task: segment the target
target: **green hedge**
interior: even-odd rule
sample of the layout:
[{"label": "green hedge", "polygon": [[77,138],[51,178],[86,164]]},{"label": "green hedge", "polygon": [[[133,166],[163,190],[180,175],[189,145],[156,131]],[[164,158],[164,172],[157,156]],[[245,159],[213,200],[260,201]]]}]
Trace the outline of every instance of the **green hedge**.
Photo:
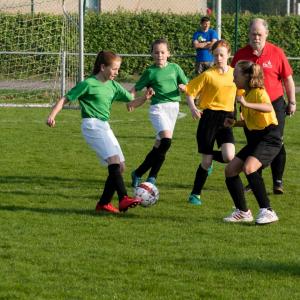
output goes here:
[{"label": "green hedge", "polygon": [[[149,46],[154,39],[164,37],[168,39],[172,50],[172,54],[187,54],[194,55],[191,40],[192,34],[198,27],[200,15],[194,14],[177,15],[170,13],[166,14],[147,12],[136,14],[122,11],[117,13],[87,14],[85,18],[85,53],[96,53],[102,49],[114,51],[121,54],[149,54]],[[12,45],[11,49],[22,50],[12,48],[20,39],[24,39],[23,49],[35,49],[38,44],[38,51],[58,51],[60,42],[62,16],[47,16],[43,15],[36,27],[35,40],[31,41],[31,45],[25,45],[29,40],[25,39],[27,28],[30,24],[31,15],[10,15],[0,14],[0,51],[10,49],[7,45]],[[300,51],[300,16],[285,17],[275,16],[264,16],[269,23],[270,27],[269,41],[273,42],[283,48],[289,57],[299,57]],[[129,75],[140,74],[151,62],[151,58],[132,58],[124,57],[122,67],[121,76],[125,78]],[[222,37],[234,44],[234,15],[222,15]],[[241,15],[239,19],[239,46],[245,45],[248,40],[248,28],[249,20],[254,16],[248,15]],[[194,67],[194,57],[179,58],[175,56],[170,59],[180,64],[187,74],[192,75]],[[90,71],[95,58],[90,56],[86,58],[85,71],[87,75]],[[300,74],[300,61],[291,61],[295,74]],[[41,59],[39,68],[49,68],[49,59]],[[10,27],[13,33],[24,32],[24,36],[19,34],[12,34],[8,35],[6,31]],[[0,67],[0,75],[8,66],[2,60],[2,67]],[[212,19],[212,28],[216,25],[215,19]]]},{"label": "green hedge", "polygon": [[[101,49],[108,49],[122,54],[139,53],[149,53],[149,46],[153,40],[162,37],[167,38],[170,44],[172,50],[172,54],[189,54],[194,55],[194,51],[192,47],[191,39],[193,32],[197,29],[199,22],[199,15],[195,14],[177,15],[169,13],[167,14],[144,12],[138,14],[134,14],[126,12],[120,12],[115,14],[109,13],[105,13],[100,15],[92,14],[87,15],[85,21],[85,50],[88,52],[97,52]],[[269,23],[270,32],[269,41],[273,42],[283,48],[288,56],[293,57],[300,57],[300,16],[287,17],[273,16],[264,16]],[[140,73],[152,61],[148,59],[136,58],[125,58],[123,59],[122,70],[123,75]],[[230,41],[233,47],[235,38],[234,33],[234,15],[222,15],[222,38]],[[239,19],[239,47],[244,46],[248,41],[248,26],[250,19],[254,17],[250,15],[241,15]],[[172,60],[180,64],[187,74],[192,74],[194,66],[194,58],[183,58],[173,57]],[[295,73],[300,74],[300,62],[291,62]],[[90,60],[86,64],[87,69],[91,69],[92,61]],[[214,28],[216,24],[215,19],[212,19],[212,27]]]}]

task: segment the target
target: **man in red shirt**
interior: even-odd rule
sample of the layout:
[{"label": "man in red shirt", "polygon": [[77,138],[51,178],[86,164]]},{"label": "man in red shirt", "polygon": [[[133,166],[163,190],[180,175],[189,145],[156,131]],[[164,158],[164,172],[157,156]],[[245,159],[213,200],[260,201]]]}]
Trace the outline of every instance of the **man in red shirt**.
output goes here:
[{"label": "man in red shirt", "polygon": [[[293,73],[288,61],[282,49],[268,42],[267,43],[268,31],[268,24],[264,19],[256,18],[250,22],[249,31],[249,44],[236,52],[231,64],[233,68],[239,60],[247,60],[252,61],[262,66],[264,74],[264,81],[266,90],[272,102],[277,117],[281,132],[283,142],[283,134],[286,114],[293,115],[296,111],[295,86],[292,75]],[[272,175],[273,179],[273,190],[275,194],[283,194],[283,186],[282,179],[284,171],[286,159],[286,152],[283,144],[281,150],[271,164]],[[284,93],[285,88],[288,102],[286,103],[283,97]]]}]

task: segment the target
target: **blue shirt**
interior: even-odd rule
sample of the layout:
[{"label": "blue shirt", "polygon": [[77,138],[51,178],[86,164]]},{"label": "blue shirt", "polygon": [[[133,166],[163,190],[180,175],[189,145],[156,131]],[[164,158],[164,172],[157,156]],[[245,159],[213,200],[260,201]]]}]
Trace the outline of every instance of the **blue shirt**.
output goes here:
[{"label": "blue shirt", "polygon": [[[201,31],[197,31],[193,34],[193,38],[192,40],[193,42],[197,40],[197,41],[202,42],[212,41],[214,39],[218,39],[218,36],[216,31],[212,29],[210,29],[206,32]],[[213,56],[211,52],[210,53],[210,49],[205,48],[203,49],[196,49],[197,54],[196,59],[197,62],[213,62]]]}]

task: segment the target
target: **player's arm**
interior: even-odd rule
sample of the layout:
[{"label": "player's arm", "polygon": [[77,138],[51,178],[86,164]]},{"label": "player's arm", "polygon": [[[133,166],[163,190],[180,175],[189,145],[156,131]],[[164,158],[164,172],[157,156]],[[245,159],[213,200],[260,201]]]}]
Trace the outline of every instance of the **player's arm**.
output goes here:
[{"label": "player's arm", "polygon": [[202,112],[196,107],[195,102],[195,98],[189,95],[186,96],[187,103],[190,109],[192,116],[193,119],[199,119],[201,116]]},{"label": "player's arm", "polygon": [[236,96],[237,102],[239,102],[242,106],[259,111],[259,112],[263,112],[267,113],[272,111],[273,109],[273,107],[271,103],[253,103],[247,102],[243,96]]},{"label": "player's arm", "polygon": [[[144,95],[139,97],[137,97],[133,100],[127,103],[127,110],[131,112],[132,111],[136,108],[142,105],[155,94],[154,90],[151,87],[146,90]],[[136,93],[136,89],[135,91],[134,87],[131,91],[132,94],[135,98]]]},{"label": "player's arm", "polygon": [[57,102],[52,109],[52,110],[47,119],[47,122],[46,122],[49,127],[54,127],[55,125],[55,118],[57,114],[61,111],[64,106],[68,101],[68,99],[64,97],[61,98],[61,99],[57,101]]},{"label": "player's arm", "polygon": [[292,75],[289,76],[283,80],[284,85],[286,93],[288,99],[287,114],[289,115],[293,115],[296,111],[296,107],[295,88],[295,84]]}]

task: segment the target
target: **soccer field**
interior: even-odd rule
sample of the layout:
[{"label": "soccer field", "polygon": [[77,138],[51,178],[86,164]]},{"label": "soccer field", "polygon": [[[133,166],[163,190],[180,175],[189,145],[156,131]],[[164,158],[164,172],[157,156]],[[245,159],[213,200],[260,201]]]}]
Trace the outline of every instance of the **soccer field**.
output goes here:
[{"label": "soccer field", "polygon": [[[224,165],[216,163],[203,192],[204,204],[198,207],[188,205],[187,198],[193,183],[195,171],[200,159],[197,153],[195,135],[197,122],[193,121],[186,105],[182,103],[180,111],[187,114],[177,121],[172,147],[158,178],[160,198],[156,206],[148,208],[138,207],[120,215],[95,215],[94,208],[107,176],[107,169],[100,166],[95,155],[84,142],[80,130],[80,112],[76,110],[64,110],[57,118],[57,125],[53,130],[44,125],[49,109],[32,109],[0,108],[1,165],[0,170],[0,267],[0,299],[208,299],[300,299],[299,226],[300,222],[299,187],[300,141],[299,137],[300,113],[286,120],[285,138],[288,157],[284,182],[285,194],[280,196],[270,195],[271,202],[279,217],[279,222],[265,226],[257,226],[253,224],[224,224],[221,219],[232,211],[232,203],[224,182]],[[147,105],[131,113],[126,112],[124,104],[113,104],[111,125],[120,143],[126,158],[127,169],[124,176],[130,193],[130,173],[142,160],[153,144],[153,131],[147,115]],[[237,150],[246,142],[241,129],[235,128]],[[256,216],[258,206],[252,194],[246,194],[249,205]],[[272,190],[270,169],[263,171],[268,191]]]}]

